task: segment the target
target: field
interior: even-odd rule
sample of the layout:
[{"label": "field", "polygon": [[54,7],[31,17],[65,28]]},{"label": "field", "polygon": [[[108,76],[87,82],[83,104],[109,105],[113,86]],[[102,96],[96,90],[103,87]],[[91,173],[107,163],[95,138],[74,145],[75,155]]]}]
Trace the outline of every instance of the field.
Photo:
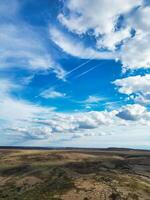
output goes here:
[{"label": "field", "polygon": [[122,149],[105,149],[107,150],[82,149],[46,150],[14,149],[0,149],[0,200],[110,200],[150,200],[150,151],[146,151]]}]

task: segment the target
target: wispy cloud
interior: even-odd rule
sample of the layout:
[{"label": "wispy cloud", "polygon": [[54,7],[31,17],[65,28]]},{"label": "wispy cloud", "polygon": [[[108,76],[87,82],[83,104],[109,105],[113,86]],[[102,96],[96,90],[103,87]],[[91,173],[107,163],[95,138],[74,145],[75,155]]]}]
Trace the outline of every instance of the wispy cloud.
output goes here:
[{"label": "wispy cloud", "polygon": [[85,100],[77,101],[75,102],[81,104],[82,105],[87,109],[93,109],[91,108],[95,107],[99,105],[99,103],[104,104],[104,103],[106,100],[106,98],[97,96],[95,95],[89,95]]},{"label": "wispy cloud", "polygon": [[[26,23],[21,17],[19,12],[22,5],[19,1],[14,1],[10,0],[10,1],[7,5],[6,2],[1,2],[0,16],[3,20],[0,26],[0,69],[13,68],[24,68],[33,71],[41,71],[50,70],[56,74],[57,78],[61,79],[65,79],[65,71],[52,57],[44,41],[41,37],[40,32],[40,26],[38,29]],[[10,6],[11,3],[13,5],[11,10]],[[13,14],[13,17],[7,17]],[[14,11],[12,12],[8,10]]]},{"label": "wispy cloud", "polygon": [[92,96],[90,95],[87,99],[82,102],[89,104],[93,103],[97,103],[101,101],[104,101],[105,99],[106,98],[101,98],[97,96]]},{"label": "wispy cloud", "polygon": [[64,93],[60,93],[62,92],[57,91],[53,88],[48,88],[50,89],[47,89],[41,92],[40,95],[42,97],[46,99],[50,99],[53,98],[51,99],[56,98],[62,98],[66,97],[66,94]]},{"label": "wispy cloud", "polygon": [[49,108],[43,107],[37,104],[34,104],[28,101],[23,100],[21,99],[15,98],[12,94],[13,91],[18,91],[22,89],[22,87],[9,80],[0,80],[0,86],[1,90],[0,99],[1,97],[0,104],[0,120],[1,128],[7,129],[7,130],[12,132],[14,128],[15,129],[18,129],[18,133],[20,130],[20,136],[21,136],[23,132],[25,136],[26,131],[25,131],[27,128],[29,133],[33,132],[30,130],[35,129],[30,122],[33,119],[38,117],[39,115],[42,116],[41,113],[43,113],[45,117],[51,113],[52,113],[54,109],[53,107]]}]

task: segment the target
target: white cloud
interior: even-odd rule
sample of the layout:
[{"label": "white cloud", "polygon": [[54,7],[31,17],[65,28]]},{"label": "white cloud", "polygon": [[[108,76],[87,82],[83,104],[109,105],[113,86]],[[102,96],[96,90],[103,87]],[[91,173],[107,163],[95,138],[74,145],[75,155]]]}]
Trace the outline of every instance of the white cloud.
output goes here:
[{"label": "white cloud", "polygon": [[70,0],[66,2],[66,6],[70,11],[69,16],[65,16],[64,14],[59,14],[58,17],[59,21],[63,24],[71,31],[75,32],[79,34],[83,34],[87,32],[92,29],[94,33],[92,33],[96,36],[98,36],[104,34],[112,33],[115,27],[114,28],[117,19],[120,14],[123,14],[130,11],[130,10],[136,6],[141,5],[142,0],[136,0],[138,1],[132,0],[128,0],[124,1],[116,0],[112,1],[108,0],[93,0],[92,2],[89,0],[85,1],[77,0]]},{"label": "white cloud", "polygon": [[[103,57],[108,59],[114,56],[122,62],[123,68],[125,70],[132,69],[132,70],[140,68],[150,68],[150,50],[149,46],[150,40],[150,6],[141,0],[129,0],[125,1],[117,0],[112,1],[108,0],[95,0],[91,2],[90,0],[85,1],[75,0],[69,0],[63,4],[65,4],[64,12],[58,15],[58,20],[70,31],[74,33],[78,36],[82,35],[83,36],[87,35],[95,38],[95,45],[87,50],[84,45],[78,44],[74,45],[72,41],[67,40],[63,40],[64,36],[56,34],[55,40],[56,44],[60,46],[66,52],[71,54],[82,58],[87,57],[87,54],[91,54],[91,49],[97,48],[96,52],[100,49],[100,56],[94,56],[97,58],[102,59]],[[77,47],[73,50],[72,50],[73,45]],[[86,55],[82,52],[86,51]],[[65,12],[66,8],[68,12]],[[78,49],[77,53],[75,49]],[[119,18],[122,16],[122,19]],[[94,55],[93,51],[92,55]]]},{"label": "white cloud", "polygon": [[0,68],[4,69],[12,67],[26,68],[32,70],[32,71],[39,70],[51,70],[56,74],[58,78],[64,79],[65,75],[65,71],[57,64],[53,60],[47,49],[46,50],[45,46],[41,41],[38,35],[33,31],[32,27],[28,27],[27,25],[21,26],[23,25],[16,25],[12,24],[6,25],[6,24],[0,26],[0,42],[1,46],[0,47],[0,62],[1,60]]},{"label": "white cloud", "polygon": [[113,82],[118,88],[118,91],[121,93],[131,96],[135,101],[139,103],[143,103],[145,104],[150,103],[150,74],[148,74],[141,76],[142,75],[133,76],[122,79],[119,79]]},{"label": "white cloud", "polygon": [[91,109],[93,107],[98,105],[100,101],[101,102],[103,102],[107,99],[105,98],[93,95],[89,95],[85,100],[80,101],[76,101],[76,103],[78,103],[84,106],[85,106],[86,109]]},{"label": "white cloud", "polygon": [[[17,128],[19,133],[20,130],[20,137],[22,137],[27,131],[28,129],[28,135],[30,135],[33,131],[31,130],[36,130],[41,129],[37,127],[33,127],[32,123],[30,123],[31,120],[40,116],[42,117],[44,115],[45,117],[53,112],[54,108],[49,108],[43,107],[39,105],[31,103],[31,102],[20,99],[13,97],[12,92],[21,90],[22,88],[11,81],[9,80],[0,80],[0,86],[1,90],[0,97],[0,122],[1,128],[12,130],[14,126],[16,130]],[[36,136],[36,131],[34,131],[34,135]],[[39,131],[37,131],[37,134],[39,134]]]},{"label": "white cloud", "polygon": [[102,48],[106,48],[106,46],[108,50],[115,51],[117,49],[117,45],[118,45],[122,42],[124,42],[129,38],[131,37],[130,29],[128,28],[115,32],[113,32],[109,34],[104,35],[102,38],[97,40],[97,48],[101,49]]},{"label": "white cloud", "polygon": [[[79,0],[69,0],[64,3],[68,10],[67,14],[61,13],[58,15],[58,19],[67,29],[70,33],[63,32],[56,28],[50,27],[49,30],[52,41],[61,48],[64,52],[77,57],[85,59],[111,59],[120,58],[124,69],[150,68],[150,50],[149,46],[150,40],[150,6],[145,6],[142,0],[116,0],[112,1],[108,0],[89,0],[85,1]],[[135,127],[143,125],[148,125],[150,120],[150,113],[144,106],[138,105],[142,102],[146,104],[150,102],[150,74],[143,76],[134,76],[114,81],[114,84],[119,88],[119,92],[127,95],[134,100],[136,104],[124,106],[118,109],[118,106],[114,106],[112,111],[99,111],[71,113],[60,113],[55,111],[54,108],[49,108],[12,96],[13,91],[18,92],[23,88],[8,80],[0,80],[0,129],[6,130],[5,134],[11,134],[12,137],[23,138],[30,140],[37,139],[41,140],[50,138],[54,135],[61,134],[74,134],[71,138],[92,137],[111,134],[112,127],[115,127],[113,132],[121,131],[121,127],[130,127],[127,129],[130,133],[131,128],[135,129]],[[66,73],[60,65],[55,62],[49,53],[47,47],[36,29],[23,21],[20,16],[20,2],[16,0],[1,1],[0,12],[0,17],[5,20],[0,25],[0,67],[3,71],[7,68],[20,67],[33,71],[46,70],[50,70],[57,74],[58,78],[65,80]],[[39,95],[45,98],[61,98],[67,95],[51,88],[44,91]],[[90,105],[96,104],[103,99],[96,96],[89,96],[83,103]],[[86,35],[93,38],[94,44],[87,46],[82,39]],[[32,79],[32,75],[26,79],[26,83]],[[119,21],[119,16],[123,16],[123,22]],[[118,23],[122,23],[120,28],[116,28]],[[130,32],[135,30],[135,35]],[[132,8],[136,8],[133,12]],[[74,38],[74,33],[77,36]],[[71,32],[73,33],[71,38]]]},{"label": "white cloud", "polygon": [[42,125],[50,127],[52,133],[65,133],[74,134],[72,133],[78,134],[82,136],[86,136],[86,133],[92,135],[92,134],[94,130],[94,134],[99,135],[103,135],[98,132],[98,131],[100,127],[105,130],[106,134],[111,134],[111,131],[108,132],[107,129],[108,129],[114,125],[115,127],[126,126],[131,127],[132,125],[137,126],[135,125],[147,126],[149,123],[150,118],[150,114],[145,107],[138,104],[134,104],[132,105],[128,105],[124,106],[117,110],[109,111],[111,112],[105,111],[92,111],[88,112],[68,113],[60,113],[54,112],[50,117],[45,119],[35,120],[32,121],[33,123]]},{"label": "white cloud", "polygon": [[104,100],[104,98],[101,98],[97,96],[92,96],[90,95],[87,99],[82,102],[89,104],[93,103],[97,103]]},{"label": "white cloud", "polygon": [[120,111],[115,115],[125,120],[137,121],[137,120],[141,119],[143,120],[145,116],[146,114],[147,116],[147,112],[145,107],[138,104],[133,104],[135,105],[129,105],[123,106],[120,110]]},{"label": "white cloud", "polygon": [[146,105],[150,104],[150,93],[148,93],[143,95],[139,94],[135,97],[134,96],[134,101],[137,103],[141,104]]},{"label": "white cloud", "polygon": [[[125,106],[117,110],[110,111],[101,111],[79,112],[65,113],[55,112],[54,108],[50,108],[45,107],[20,99],[14,98],[10,93],[22,89],[10,81],[4,80],[0,82],[0,87],[2,92],[0,98],[0,117],[1,131],[6,135],[10,135],[15,138],[19,141],[21,138],[25,140],[42,140],[62,134],[67,134],[70,138],[70,134],[75,134],[80,135],[80,137],[92,136],[94,133],[94,136],[101,136],[107,134],[107,135],[112,133],[108,131],[114,124],[119,127],[122,126],[131,126],[133,123],[136,127],[137,124],[148,125],[150,118],[150,114],[145,107],[137,104]],[[106,133],[102,135],[102,131],[99,131],[100,127]]]},{"label": "white cloud", "polygon": [[21,89],[21,86],[17,85],[14,83],[6,79],[0,79],[0,92],[1,90],[0,95],[1,100],[3,97],[8,97],[8,94],[11,93],[12,90],[17,90]]},{"label": "white cloud", "polygon": [[141,76],[142,75],[133,76],[122,79],[119,79],[113,82],[116,86],[120,87],[119,90],[120,93],[128,94],[129,95],[135,93],[140,93],[145,94],[150,92],[149,89],[150,91],[150,74],[148,74]]},{"label": "white cloud", "polygon": [[59,30],[55,28],[50,27],[49,32],[50,30],[50,37],[53,42],[57,45],[65,52],[76,57],[79,57],[85,59],[94,59],[92,58],[99,59],[113,59],[114,57],[115,56],[111,53],[106,52],[102,52],[95,50],[93,49],[95,48],[87,47],[82,43],[82,42],[69,37]]},{"label": "white cloud", "polygon": [[[1,131],[3,130],[7,134],[13,134],[11,135],[18,138],[31,139],[42,139],[46,138],[51,137],[52,134],[57,133],[72,133],[77,132],[81,133],[86,130],[92,129],[96,129],[97,127],[102,126],[107,124],[107,126],[112,123],[113,119],[112,119],[115,114],[114,112],[109,113],[105,111],[101,112],[95,112],[97,111],[81,113],[83,112],[73,113],[60,113],[55,111],[53,107],[45,107],[20,99],[13,97],[12,92],[21,90],[23,88],[17,85],[9,80],[0,80],[1,95],[0,96],[0,117]],[[49,90],[49,98],[54,98],[62,96],[62,94],[55,91]]]},{"label": "white cloud", "polygon": [[51,127],[53,133],[68,133],[79,132],[79,133],[89,129],[95,129],[99,127],[100,126],[112,124],[113,120],[112,117],[115,116],[115,112],[112,112],[110,113],[103,111],[104,112],[92,111],[91,112],[87,112],[81,113],[83,112],[75,113],[64,113],[66,114],[60,113],[56,113],[55,111],[54,115],[51,115],[50,119],[39,120],[35,120],[32,122],[45,125]]},{"label": "white cloud", "polygon": [[47,99],[52,98],[62,98],[66,97],[66,94],[64,93],[60,93],[62,92],[57,91],[53,88],[48,88],[50,89],[47,89],[41,92],[40,95],[42,97]]},{"label": "white cloud", "polygon": [[0,57],[1,63],[0,67],[2,68],[18,66],[20,64],[19,68],[20,67],[25,67],[33,69],[31,70],[38,69],[47,69],[52,66],[52,61],[50,57],[46,52],[43,45],[39,40],[39,39],[35,33],[28,27],[20,25],[8,24],[2,24],[0,27],[0,42],[1,46],[0,49],[1,55]]},{"label": "white cloud", "polygon": [[148,44],[150,43],[150,33],[146,35],[141,33],[142,34],[138,34],[133,38],[132,38],[127,42],[124,44],[121,50],[120,54],[120,58],[122,62],[124,71],[125,70],[130,69],[135,70],[133,69],[146,68],[150,68],[150,49]]},{"label": "white cloud", "polygon": [[47,45],[41,37],[40,32],[40,28],[39,26],[38,31],[32,26],[28,24],[22,19],[20,15],[20,11],[22,4],[21,2],[15,0],[15,1],[10,0],[8,4],[8,2],[1,1],[0,16],[1,20],[0,27],[0,69],[12,68],[15,67],[20,68],[24,68],[33,71],[41,71],[50,70],[56,74],[57,78],[65,79],[65,71],[60,65],[55,62],[50,54],[49,50],[47,49]]},{"label": "white cloud", "polygon": [[52,136],[51,128],[49,127],[45,127],[41,126],[43,127],[37,127],[39,128],[33,127],[35,128],[31,127],[27,127],[23,128],[17,127],[8,128],[4,129],[4,130],[13,134],[13,136],[17,137],[18,141],[19,139],[28,140],[40,140],[47,139],[51,136]]},{"label": "white cloud", "polygon": [[133,37],[124,44],[122,49],[120,53],[120,59],[122,60],[123,66],[126,69],[148,68],[150,68],[150,49],[149,45],[150,41],[150,19],[149,21],[150,15],[150,6],[143,7],[145,6],[143,5],[136,10],[133,15],[128,17],[127,20],[127,24],[135,30],[135,36]]},{"label": "white cloud", "polygon": [[17,121],[23,120],[27,120],[31,118],[31,119],[37,116],[42,112],[46,111],[45,110],[45,109],[37,105],[35,105],[27,101],[15,99],[15,98],[8,96],[10,97],[3,97],[5,98],[1,99],[0,104],[1,109],[0,112],[0,119],[6,119],[4,120],[9,121],[15,124],[19,122]]}]

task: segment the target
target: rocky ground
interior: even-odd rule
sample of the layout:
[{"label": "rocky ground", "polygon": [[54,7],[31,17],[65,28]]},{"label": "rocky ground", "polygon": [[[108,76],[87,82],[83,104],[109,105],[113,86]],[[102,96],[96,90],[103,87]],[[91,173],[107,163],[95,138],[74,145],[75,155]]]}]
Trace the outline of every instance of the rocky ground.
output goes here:
[{"label": "rocky ground", "polygon": [[78,150],[42,150],[0,149],[0,200],[78,200],[135,200],[150,200],[150,151],[128,150],[119,149],[99,150]]}]

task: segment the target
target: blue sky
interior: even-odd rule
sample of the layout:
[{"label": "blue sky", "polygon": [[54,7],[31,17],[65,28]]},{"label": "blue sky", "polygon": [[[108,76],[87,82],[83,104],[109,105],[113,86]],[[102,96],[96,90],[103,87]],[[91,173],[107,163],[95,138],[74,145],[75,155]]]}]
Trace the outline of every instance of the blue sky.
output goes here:
[{"label": "blue sky", "polygon": [[97,0],[90,1],[76,0],[57,0],[53,1],[49,0],[25,0],[21,1],[17,0],[0,0],[0,103],[0,145],[59,146],[94,147],[108,147],[113,146],[120,147],[149,148],[150,140],[149,129],[150,131],[150,113],[149,109],[150,101],[150,49],[149,45],[150,41],[150,6],[149,1],[143,0],[129,0],[125,1]]}]

